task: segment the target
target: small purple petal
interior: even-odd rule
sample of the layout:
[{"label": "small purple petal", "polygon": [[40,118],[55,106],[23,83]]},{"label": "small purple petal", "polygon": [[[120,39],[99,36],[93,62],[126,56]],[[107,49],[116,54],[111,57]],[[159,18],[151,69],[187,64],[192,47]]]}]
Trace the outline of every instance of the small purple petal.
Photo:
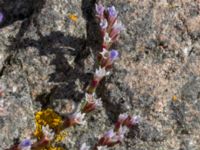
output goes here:
[{"label": "small purple petal", "polygon": [[111,60],[114,60],[118,58],[119,56],[119,52],[116,50],[111,50],[109,56]]},{"label": "small purple petal", "polygon": [[0,12],[0,24],[3,20],[4,16],[2,12]]},{"label": "small purple petal", "polygon": [[104,135],[104,137],[109,138],[111,138],[115,136],[115,134],[112,128],[111,130],[107,131]]},{"label": "small purple petal", "polygon": [[108,8],[107,11],[108,9],[109,16],[116,17],[118,13],[115,8],[114,6],[110,6],[112,7],[108,7]]},{"label": "small purple petal", "polygon": [[31,146],[32,143],[30,139],[26,139],[22,141],[19,145],[20,148],[28,147]]},{"label": "small purple petal", "polygon": [[104,12],[105,9],[103,5],[101,4],[97,4],[95,5],[96,13],[100,16],[102,16]]}]

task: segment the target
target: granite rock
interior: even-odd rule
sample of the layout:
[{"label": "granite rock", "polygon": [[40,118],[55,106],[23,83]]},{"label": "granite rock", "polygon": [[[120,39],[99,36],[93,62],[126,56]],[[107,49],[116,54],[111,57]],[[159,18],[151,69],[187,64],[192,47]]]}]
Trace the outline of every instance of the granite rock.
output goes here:
[{"label": "granite rock", "polygon": [[[85,142],[93,146],[98,139],[98,136],[111,129],[119,114],[125,112],[141,116],[141,124],[131,130],[122,144],[110,149],[121,150],[166,150],[170,149],[177,150],[196,150],[200,149],[199,139],[200,121],[199,115],[200,111],[200,100],[199,96],[200,82],[200,40],[199,35],[200,31],[199,24],[200,16],[199,12],[200,6],[199,2],[195,0],[162,0],[158,1],[140,0],[119,0],[111,1],[101,0],[102,3],[108,6],[115,5],[119,13],[119,17],[125,27],[120,39],[113,47],[119,50],[121,58],[115,63],[110,76],[105,78],[97,91],[97,95],[102,98],[104,108],[86,116],[87,124],[82,127],[78,126],[68,130],[69,134],[63,142],[65,148],[76,150]],[[94,14],[94,8],[95,0],[24,0],[18,0],[12,1],[0,0],[0,11],[5,16],[0,26],[0,85],[3,89],[3,94],[0,98],[1,106],[5,109],[6,115],[0,116],[0,149],[6,149],[18,140],[30,135],[34,129],[34,113],[43,108],[51,107],[58,112],[70,113],[79,104],[96,66],[95,59],[101,45],[101,40],[97,21]],[[63,106],[67,106],[67,110],[61,110]]]}]

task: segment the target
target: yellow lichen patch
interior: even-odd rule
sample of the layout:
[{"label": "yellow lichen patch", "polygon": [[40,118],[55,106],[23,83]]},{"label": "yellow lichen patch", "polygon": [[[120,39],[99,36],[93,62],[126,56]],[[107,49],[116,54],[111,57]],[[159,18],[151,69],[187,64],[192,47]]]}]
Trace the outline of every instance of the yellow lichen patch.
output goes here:
[{"label": "yellow lichen patch", "polygon": [[74,14],[70,14],[68,15],[69,19],[70,19],[75,22],[77,22],[78,18],[78,16]]},{"label": "yellow lichen patch", "polygon": [[42,126],[40,124],[36,123],[36,128],[33,134],[35,134],[33,135],[39,139],[41,138],[43,134],[42,131]]},{"label": "yellow lichen patch", "polygon": [[51,145],[51,147],[40,149],[43,150],[64,150],[64,148],[60,147],[52,147]]},{"label": "yellow lichen patch", "polygon": [[55,142],[59,142],[63,141],[66,136],[67,136],[67,132],[65,131],[63,131],[58,134],[56,134],[55,141]]},{"label": "yellow lichen patch", "polygon": [[43,134],[42,131],[42,126],[44,126],[48,125],[49,127],[50,128],[57,131],[57,129],[58,131],[61,125],[62,125],[62,121],[61,117],[57,114],[51,109],[48,108],[48,109],[40,111],[35,114],[35,118],[36,128],[34,132],[34,136],[35,136],[39,139],[41,138]]},{"label": "yellow lichen patch", "polygon": [[64,148],[60,147],[52,147],[48,148],[48,150],[64,150]]}]

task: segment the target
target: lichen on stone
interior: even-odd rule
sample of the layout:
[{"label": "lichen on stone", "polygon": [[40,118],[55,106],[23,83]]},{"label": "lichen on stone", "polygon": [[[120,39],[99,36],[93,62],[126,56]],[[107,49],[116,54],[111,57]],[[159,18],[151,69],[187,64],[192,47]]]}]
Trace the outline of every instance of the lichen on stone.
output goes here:
[{"label": "lichen on stone", "polygon": [[63,123],[62,118],[51,109],[49,107],[48,109],[39,111],[35,114],[35,122],[36,128],[33,134],[39,141],[44,135],[43,131],[43,127],[49,126],[48,127],[52,130],[54,134],[53,138],[50,142],[45,148],[41,148],[41,150],[63,150],[63,148],[59,147],[55,147],[54,144],[55,143],[61,142],[66,136],[67,134],[65,130],[61,131],[61,127]]},{"label": "lichen on stone", "polygon": [[62,124],[62,120],[61,117],[52,110],[53,109],[48,108],[48,109],[40,111],[38,111],[35,115],[35,120],[36,128],[34,132],[34,135],[39,139],[41,138],[42,134],[42,126],[46,126],[48,125],[50,129],[57,130],[57,132]]}]

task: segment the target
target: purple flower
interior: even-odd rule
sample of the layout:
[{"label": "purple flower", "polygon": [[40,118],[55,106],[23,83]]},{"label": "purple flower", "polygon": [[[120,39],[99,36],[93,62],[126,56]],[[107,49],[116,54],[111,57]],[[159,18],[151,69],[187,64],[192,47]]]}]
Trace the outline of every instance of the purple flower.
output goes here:
[{"label": "purple flower", "polygon": [[107,131],[104,135],[105,138],[109,138],[109,139],[114,137],[116,134],[113,130],[112,128],[111,130]]},{"label": "purple flower", "polygon": [[110,6],[112,7],[108,7],[107,11],[108,15],[108,21],[111,28],[112,26],[115,22],[116,22],[118,14],[118,13],[115,8],[114,6]]},{"label": "purple flower", "polygon": [[109,16],[112,17],[117,17],[118,12],[116,10],[114,6],[110,6],[112,7],[108,7],[108,10],[107,8]]},{"label": "purple flower", "polygon": [[98,16],[101,18],[103,17],[105,8],[104,7],[102,4],[96,4],[95,7],[97,15]]},{"label": "purple flower", "polygon": [[119,56],[119,52],[118,51],[113,49],[113,50],[110,51],[109,56],[109,57],[112,61],[117,59]]},{"label": "purple flower", "polygon": [[0,12],[0,24],[3,20],[4,16],[2,12]]},{"label": "purple flower", "polygon": [[30,139],[26,139],[24,140],[18,145],[18,149],[23,150],[31,150],[31,147],[32,143]]}]

